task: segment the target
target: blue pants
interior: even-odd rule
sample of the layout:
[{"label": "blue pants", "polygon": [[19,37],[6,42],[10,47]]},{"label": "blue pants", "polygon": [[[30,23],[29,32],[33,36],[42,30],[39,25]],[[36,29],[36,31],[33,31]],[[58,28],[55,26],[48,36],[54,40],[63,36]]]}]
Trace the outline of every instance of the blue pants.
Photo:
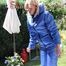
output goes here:
[{"label": "blue pants", "polygon": [[52,48],[51,47],[44,49],[40,48],[40,58],[41,66],[57,66],[57,62],[58,58],[56,53],[55,48]]}]

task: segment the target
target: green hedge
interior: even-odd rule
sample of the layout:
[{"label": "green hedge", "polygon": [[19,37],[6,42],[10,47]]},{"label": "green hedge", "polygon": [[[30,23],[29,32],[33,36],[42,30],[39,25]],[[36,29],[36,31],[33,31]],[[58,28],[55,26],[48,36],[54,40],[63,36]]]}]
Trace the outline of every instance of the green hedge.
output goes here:
[{"label": "green hedge", "polygon": [[[9,34],[6,30],[4,30],[2,26],[3,26],[3,24],[7,10],[7,9],[6,5],[0,5],[0,56],[6,56],[14,54],[13,53],[13,35]],[[20,53],[22,48],[26,48],[28,44],[29,39],[28,41],[29,37],[29,35],[27,29],[26,18],[25,11],[22,7],[22,9],[17,9],[18,15],[21,22],[21,27],[20,28],[21,32],[18,34],[16,34],[16,50],[19,54]]]}]

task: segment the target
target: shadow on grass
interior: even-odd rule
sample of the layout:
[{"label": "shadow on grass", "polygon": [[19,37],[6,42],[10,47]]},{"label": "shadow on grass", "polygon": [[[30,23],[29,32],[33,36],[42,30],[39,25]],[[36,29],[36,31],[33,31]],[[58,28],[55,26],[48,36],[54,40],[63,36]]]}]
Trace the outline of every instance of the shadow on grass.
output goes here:
[{"label": "shadow on grass", "polygon": [[40,66],[40,64],[39,60],[34,60],[36,61],[30,61],[23,65],[26,66]]}]

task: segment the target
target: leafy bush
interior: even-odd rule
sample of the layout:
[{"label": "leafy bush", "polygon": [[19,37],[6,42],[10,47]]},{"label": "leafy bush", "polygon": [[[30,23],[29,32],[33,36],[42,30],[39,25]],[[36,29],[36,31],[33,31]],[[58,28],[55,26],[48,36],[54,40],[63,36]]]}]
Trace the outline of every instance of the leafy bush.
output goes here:
[{"label": "leafy bush", "polygon": [[60,2],[48,2],[50,3],[46,3],[47,9],[48,11],[52,13],[56,21],[58,28],[58,29],[63,30],[63,29],[66,30],[66,7],[65,9],[66,5],[64,8],[64,5]]}]

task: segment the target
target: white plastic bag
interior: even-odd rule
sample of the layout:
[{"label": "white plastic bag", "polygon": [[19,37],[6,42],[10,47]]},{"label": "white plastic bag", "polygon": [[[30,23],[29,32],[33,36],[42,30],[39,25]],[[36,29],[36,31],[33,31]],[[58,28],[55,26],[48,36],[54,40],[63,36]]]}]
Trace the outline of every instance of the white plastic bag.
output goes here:
[{"label": "white plastic bag", "polygon": [[[9,32],[10,34],[15,33],[19,33],[20,32],[20,28],[21,24],[19,19],[17,13],[15,6],[12,6],[15,8],[11,9],[13,8],[10,8],[10,2],[11,1],[7,0],[7,5],[8,9],[6,15],[3,26],[3,28]],[[13,1],[14,1],[15,0],[13,0]]]}]

